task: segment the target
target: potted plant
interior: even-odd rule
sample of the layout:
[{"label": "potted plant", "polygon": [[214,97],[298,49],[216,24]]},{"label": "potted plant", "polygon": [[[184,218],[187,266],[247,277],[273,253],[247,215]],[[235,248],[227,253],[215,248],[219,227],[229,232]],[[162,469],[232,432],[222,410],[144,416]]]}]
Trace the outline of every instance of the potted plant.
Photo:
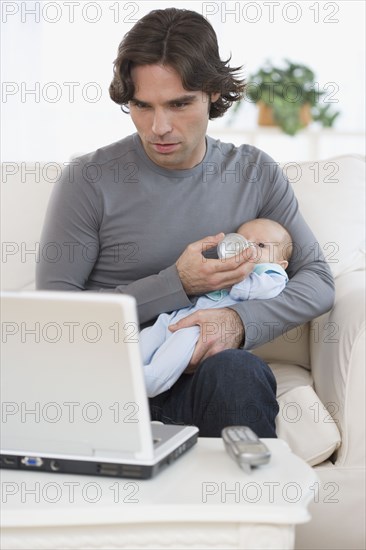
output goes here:
[{"label": "potted plant", "polygon": [[[329,104],[323,106],[319,104],[320,97],[326,92],[317,88],[314,72],[305,65],[294,63],[286,59],[283,68],[275,66],[268,60],[265,66],[249,77],[246,88],[246,94],[243,100],[248,100],[257,104],[259,108],[259,125],[278,125],[286,134],[293,135],[306,126],[313,120],[318,121],[325,127],[331,127],[340,112],[332,112]],[[243,101],[236,103],[234,113],[239,110]]]}]

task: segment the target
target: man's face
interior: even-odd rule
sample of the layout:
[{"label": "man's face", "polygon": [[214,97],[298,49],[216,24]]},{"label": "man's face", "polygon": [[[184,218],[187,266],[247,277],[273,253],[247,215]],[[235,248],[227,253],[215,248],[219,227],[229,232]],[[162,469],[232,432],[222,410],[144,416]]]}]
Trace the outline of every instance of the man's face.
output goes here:
[{"label": "man's face", "polygon": [[[188,91],[183,88],[179,74],[171,67],[159,65],[143,65],[132,68],[131,74],[135,87],[134,97],[129,103],[131,117],[139,135],[146,153],[154,163],[168,169],[190,169],[202,161],[206,150],[205,139],[209,116],[209,96],[201,91]],[[220,97],[219,93],[211,95],[211,102],[215,101]]]}]

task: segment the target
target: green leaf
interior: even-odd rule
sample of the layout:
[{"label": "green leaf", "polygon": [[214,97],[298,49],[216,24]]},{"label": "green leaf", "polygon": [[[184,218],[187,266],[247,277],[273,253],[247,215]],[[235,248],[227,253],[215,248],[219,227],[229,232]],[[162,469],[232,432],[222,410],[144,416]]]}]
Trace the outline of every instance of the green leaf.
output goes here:
[{"label": "green leaf", "polygon": [[[266,105],[273,107],[275,120],[285,133],[293,135],[303,127],[300,121],[300,107],[308,102],[312,108],[313,119],[319,122],[325,127],[331,127],[340,112],[331,112],[330,105],[320,105],[320,98],[326,91],[319,89],[319,85],[316,81],[314,72],[306,65],[292,61],[284,58],[283,66],[275,66],[268,58],[263,66],[248,78],[246,95],[248,100],[254,102],[263,101]],[[242,105],[243,100],[235,104],[233,115],[237,114]]]}]

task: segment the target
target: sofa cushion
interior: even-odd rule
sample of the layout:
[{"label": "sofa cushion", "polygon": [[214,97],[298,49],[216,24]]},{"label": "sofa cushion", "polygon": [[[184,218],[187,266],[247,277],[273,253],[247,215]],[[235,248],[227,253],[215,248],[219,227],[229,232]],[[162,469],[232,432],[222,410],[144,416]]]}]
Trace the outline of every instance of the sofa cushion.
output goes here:
[{"label": "sofa cushion", "polygon": [[47,204],[54,183],[61,174],[62,165],[57,163],[21,162],[9,162],[1,164],[1,229],[2,251],[1,274],[1,289],[6,290],[23,290],[34,289],[35,283],[35,270],[39,249],[40,237]]},{"label": "sofa cushion", "polygon": [[331,456],[341,443],[341,437],[337,425],[313,389],[311,373],[305,369],[295,365],[275,363],[270,366],[275,375],[277,383],[277,398],[279,406],[279,412],[276,418],[276,428],[277,436],[286,441],[294,453],[302,458],[312,466],[319,464]]},{"label": "sofa cushion", "polygon": [[[359,155],[344,155],[321,161],[297,163],[288,163],[282,167],[292,185],[302,213],[305,219],[313,231],[335,277],[347,272],[365,268],[365,207],[365,158]],[[314,254],[317,255],[317,246],[314,242]]]}]

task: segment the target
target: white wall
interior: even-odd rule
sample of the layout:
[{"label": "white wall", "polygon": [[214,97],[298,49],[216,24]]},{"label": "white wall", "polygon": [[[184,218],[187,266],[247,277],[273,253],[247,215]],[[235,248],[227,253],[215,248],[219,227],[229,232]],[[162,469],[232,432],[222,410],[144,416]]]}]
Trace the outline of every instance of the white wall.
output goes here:
[{"label": "white wall", "polygon": [[[327,87],[328,92],[335,92],[328,98],[335,100],[334,107],[343,113],[337,121],[336,129],[354,132],[364,132],[365,3],[361,1],[313,2],[264,1],[242,2],[126,2],[106,1],[92,2],[80,0],[73,2],[60,1],[34,2],[1,2],[2,42],[2,161],[34,160],[63,161],[79,153],[86,152],[121,138],[135,130],[130,121],[109,98],[108,88],[112,75],[112,65],[120,40],[138,19],[152,9],[172,6],[194,10],[207,16],[217,32],[222,57],[228,57],[232,52],[232,64],[244,66],[244,74],[248,75],[267,59],[279,61],[286,57],[308,65],[315,71],[320,87]],[[256,111],[254,105],[246,104],[234,126],[244,130],[255,126]],[[225,138],[230,117],[228,113],[223,119],[210,123],[210,131]],[[357,150],[362,142],[357,137],[353,149]],[[338,151],[344,146],[338,142]]]}]

